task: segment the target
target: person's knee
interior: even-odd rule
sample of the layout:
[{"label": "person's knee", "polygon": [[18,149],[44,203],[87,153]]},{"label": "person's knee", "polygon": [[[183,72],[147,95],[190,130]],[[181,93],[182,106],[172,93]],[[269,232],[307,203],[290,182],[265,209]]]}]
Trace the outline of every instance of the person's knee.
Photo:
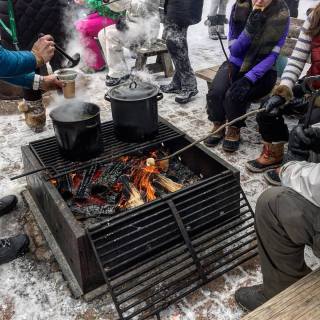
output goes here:
[{"label": "person's knee", "polygon": [[99,31],[98,36],[98,40],[99,38],[100,43],[111,42],[117,39],[119,31],[116,29],[114,25],[111,25]]},{"label": "person's knee", "polygon": [[259,228],[259,226],[265,225],[270,217],[270,215],[276,215],[276,211],[275,213],[277,207],[276,203],[278,200],[279,195],[280,195],[288,189],[284,187],[272,187],[263,192],[258,199],[256,206],[255,217],[256,226]]}]

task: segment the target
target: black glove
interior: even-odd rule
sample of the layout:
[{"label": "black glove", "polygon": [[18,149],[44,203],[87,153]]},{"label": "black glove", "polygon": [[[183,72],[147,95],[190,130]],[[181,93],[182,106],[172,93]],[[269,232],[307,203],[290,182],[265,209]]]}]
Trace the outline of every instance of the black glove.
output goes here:
[{"label": "black glove", "polygon": [[288,150],[288,154],[286,157],[286,161],[291,161],[295,160],[302,161],[307,161],[309,157],[309,152],[311,145],[311,139],[306,136],[303,129],[302,125],[296,125],[298,126],[294,127],[290,133],[289,138]]},{"label": "black glove", "polygon": [[302,139],[303,139],[309,143],[308,147],[309,145],[310,150],[316,153],[320,153],[320,128],[318,127],[312,127],[304,129],[301,133],[301,136],[298,136]]},{"label": "black glove", "polygon": [[116,29],[120,31],[124,31],[128,29],[128,27],[126,23],[126,18],[124,17],[120,17],[117,22],[116,25]]},{"label": "black glove", "polygon": [[247,21],[246,24],[245,29],[250,35],[254,35],[257,31],[261,30],[261,29],[265,22],[266,18],[264,13],[260,10],[253,10],[249,16]]},{"label": "black glove", "polygon": [[274,95],[269,98],[262,104],[262,108],[263,108],[267,109],[265,111],[269,113],[276,114],[278,113],[279,107],[285,103],[285,98],[282,97],[278,95]]},{"label": "black glove", "polygon": [[247,99],[251,90],[253,84],[252,83],[249,79],[244,76],[238,80],[235,81],[231,86],[229,90],[230,90],[230,95],[232,100],[236,101],[243,102]]}]

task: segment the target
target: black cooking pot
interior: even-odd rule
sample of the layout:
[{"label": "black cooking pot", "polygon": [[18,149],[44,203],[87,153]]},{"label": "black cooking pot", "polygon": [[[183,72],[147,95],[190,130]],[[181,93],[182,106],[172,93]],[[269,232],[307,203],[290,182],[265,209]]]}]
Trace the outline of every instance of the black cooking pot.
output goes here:
[{"label": "black cooking pot", "polygon": [[140,142],[152,139],[158,132],[158,106],[157,102],[163,98],[163,94],[159,92],[158,88],[152,84],[144,82],[134,82],[121,84],[109,90],[105,95],[105,99],[111,103],[112,116],[113,118],[115,133],[121,140],[133,142]]},{"label": "black cooking pot", "polygon": [[72,161],[83,161],[88,160],[96,156],[103,151],[103,145],[101,135],[100,108],[95,104],[83,102],[71,102],[58,107],[49,113],[52,120],[55,134],[61,154],[66,158]]}]

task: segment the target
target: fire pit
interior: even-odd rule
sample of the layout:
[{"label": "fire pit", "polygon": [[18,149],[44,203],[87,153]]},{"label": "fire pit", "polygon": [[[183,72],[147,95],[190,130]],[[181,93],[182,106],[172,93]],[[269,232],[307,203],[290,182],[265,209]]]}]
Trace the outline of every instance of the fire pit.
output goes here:
[{"label": "fire pit", "polygon": [[113,122],[102,123],[104,151],[99,157],[87,162],[75,163],[64,159],[60,154],[54,137],[34,142],[22,148],[25,172],[45,166],[47,171],[27,177],[29,190],[57,244],[60,248],[82,292],[87,293],[103,285],[107,285],[121,319],[143,319],[155,315],[172,303],[257,254],[252,211],[240,186],[239,171],[202,146],[194,146],[162,167],[147,167],[144,160],[151,156],[161,158],[164,154],[173,152],[189,144],[193,139],[160,118],[159,133],[153,140],[141,143],[127,143],[119,141],[113,133]]}]

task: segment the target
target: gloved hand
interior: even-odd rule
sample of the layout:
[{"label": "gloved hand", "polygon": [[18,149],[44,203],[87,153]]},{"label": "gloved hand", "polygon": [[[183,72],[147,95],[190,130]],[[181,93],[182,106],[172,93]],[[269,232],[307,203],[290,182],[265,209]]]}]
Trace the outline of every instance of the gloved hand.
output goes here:
[{"label": "gloved hand", "polygon": [[305,142],[308,146],[310,150],[316,153],[320,153],[320,128],[318,127],[309,127],[298,132],[297,134],[299,138]]},{"label": "gloved hand", "polygon": [[260,31],[265,22],[266,18],[264,13],[260,10],[253,10],[250,14],[246,23],[245,29],[251,36],[255,34],[259,29]]},{"label": "gloved hand", "polygon": [[307,161],[309,157],[309,153],[311,144],[311,139],[306,136],[302,125],[297,125],[291,131],[289,136],[288,153],[286,157],[286,162],[295,160],[300,161]]},{"label": "gloved hand", "polygon": [[126,23],[126,18],[121,16],[118,20],[116,24],[116,29],[120,31],[124,31],[128,29],[128,27]]},{"label": "gloved hand", "polygon": [[265,111],[272,114],[277,114],[280,106],[284,104],[286,100],[282,97],[278,95],[274,95],[270,97],[262,104],[262,108],[263,108],[267,109]]},{"label": "gloved hand", "polygon": [[238,80],[235,81],[231,86],[229,90],[230,90],[230,95],[232,100],[236,101],[243,102],[247,99],[251,90],[253,84],[252,83],[249,79],[244,76]]}]

